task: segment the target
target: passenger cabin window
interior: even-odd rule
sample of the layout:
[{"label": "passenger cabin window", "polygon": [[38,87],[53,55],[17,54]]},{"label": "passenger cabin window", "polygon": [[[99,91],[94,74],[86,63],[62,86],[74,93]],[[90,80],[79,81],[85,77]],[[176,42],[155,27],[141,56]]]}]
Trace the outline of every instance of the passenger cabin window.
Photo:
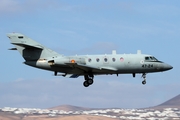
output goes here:
[{"label": "passenger cabin window", "polygon": [[18,36],[19,39],[22,39],[24,37],[22,36]]},{"label": "passenger cabin window", "polygon": [[104,58],[104,61],[107,62],[109,60],[106,58]]},{"label": "passenger cabin window", "polygon": [[95,60],[98,62],[101,60],[98,58]]},{"label": "passenger cabin window", "polygon": [[112,58],[112,60],[114,63],[116,59],[114,58]]},{"label": "passenger cabin window", "polygon": [[93,60],[90,58],[87,60],[90,62]]}]

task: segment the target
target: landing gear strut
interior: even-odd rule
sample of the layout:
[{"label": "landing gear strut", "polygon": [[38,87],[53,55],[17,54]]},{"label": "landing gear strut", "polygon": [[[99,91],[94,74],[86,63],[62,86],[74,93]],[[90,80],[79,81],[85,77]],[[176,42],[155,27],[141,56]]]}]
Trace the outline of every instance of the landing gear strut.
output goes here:
[{"label": "landing gear strut", "polygon": [[142,77],[144,80],[142,82],[143,85],[147,84],[146,83],[146,73],[144,73],[143,72]]},{"label": "landing gear strut", "polygon": [[57,71],[54,71],[54,76],[57,76]]},{"label": "landing gear strut", "polygon": [[94,80],[93,82],[94,75],[84,75],[84,80],[85,78],[84,84],[83,82],[84,87],[88,87],[88,86],[93,84]]},{"label": "landing gear strut", "polygon": [[134,78],[136,75],[135,73],[132,74]]}]

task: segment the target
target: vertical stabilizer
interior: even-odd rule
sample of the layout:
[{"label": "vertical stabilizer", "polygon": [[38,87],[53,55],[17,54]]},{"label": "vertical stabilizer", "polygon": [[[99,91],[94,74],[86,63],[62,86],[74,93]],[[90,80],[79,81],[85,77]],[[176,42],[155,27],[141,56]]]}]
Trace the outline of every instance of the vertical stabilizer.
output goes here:
[{"label": "vertical stabilizer", "polygon": [[22,34],[18,33],[11,33],[7,34],[7,35],[9,39],[10,39],[12,44],[15,45],[15,46],[20,53],[26,61],[32,61],[40,59],[44,59],[50,57],[54,57],[58,55],[59,55],[59,54],[55,52],[50,49],[49,49],[37,42],[33,40]]}]

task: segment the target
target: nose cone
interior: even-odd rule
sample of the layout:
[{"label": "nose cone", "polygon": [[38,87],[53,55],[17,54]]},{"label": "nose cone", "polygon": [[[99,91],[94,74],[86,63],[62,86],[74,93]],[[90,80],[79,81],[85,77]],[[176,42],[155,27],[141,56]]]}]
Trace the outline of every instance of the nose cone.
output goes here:
[{"label": "nose cone", "polygon": [[169,70],[173,68],[172,66],[168,64],[164,64],[164,70]]}]

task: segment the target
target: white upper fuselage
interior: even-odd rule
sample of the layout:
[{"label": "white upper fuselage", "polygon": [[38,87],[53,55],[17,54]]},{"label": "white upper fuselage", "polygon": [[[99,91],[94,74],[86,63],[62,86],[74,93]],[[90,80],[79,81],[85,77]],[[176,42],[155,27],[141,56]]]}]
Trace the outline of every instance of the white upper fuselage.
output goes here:
[{"label": "white upper fuselage", "polygon": [[[157,60],[156,58],[151,55],[141,54],[116,54],[112,53],[114,54],[94,55],[88,55],[68,56],[55,56],[57,57],[46,59],[48,58],[43,59],[39,59],[34,67],[38,67],[44,69],[60,72],[68,74],[77,74],[82,75],[86,74],[81,72],[83,71],[88,71],[88,70],[94,74],[94,75],[99,74],[111,74],[136,73],[144,73],[157,72],[164,71],[168,70],[172,68],[171,66],[167,64]],[[76,67],[76,63],[79,66],[81,67]],[[74,63],[75,67],[72,67]]]}]

